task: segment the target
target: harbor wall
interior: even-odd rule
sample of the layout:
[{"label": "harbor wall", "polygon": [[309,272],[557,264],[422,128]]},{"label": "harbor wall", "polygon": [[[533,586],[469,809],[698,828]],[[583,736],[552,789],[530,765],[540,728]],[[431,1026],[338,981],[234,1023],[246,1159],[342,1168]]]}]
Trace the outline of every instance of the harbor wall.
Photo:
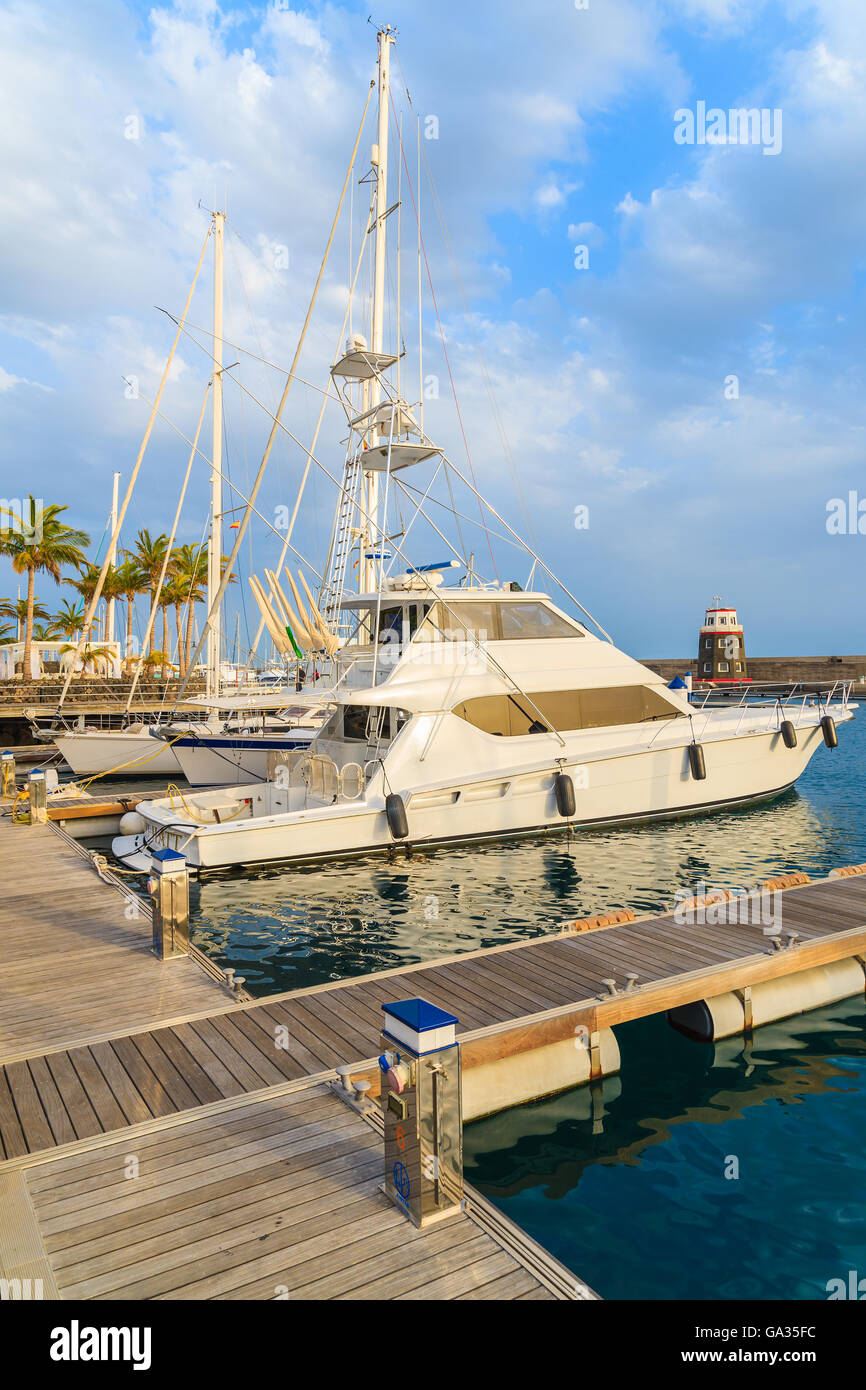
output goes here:
[{"label": "harbor wall", "polygon": [[[866,655],[829,655],[823,656],[771,657],[748,657],[746,662],[748,678],[757,682],[797,682],[820,683],[823,687],[837,681],[852,681],[866,685]],[[694,655],[686,658],[643,659],[643,664],[667,680],[689,672],[697,679],[698,657]]]}]

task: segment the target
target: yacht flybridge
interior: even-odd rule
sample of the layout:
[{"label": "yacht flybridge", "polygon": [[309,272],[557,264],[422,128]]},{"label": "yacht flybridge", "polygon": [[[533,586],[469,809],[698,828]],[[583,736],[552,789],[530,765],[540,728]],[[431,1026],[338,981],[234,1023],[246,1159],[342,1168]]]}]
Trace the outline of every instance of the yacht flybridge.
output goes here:
[{"label": "yacht flybridge", "polygon": [[[157,849],[177,850],[195,870],[340,858],[351,855],[678,816],[769,799],[792,786],[821,742],[836,746],[836,726],[853,716],[848,696],[696,707],[649,669],[626,655],[476,487],[470,464],[468,477],[425,431],[423,406],[405,399],[405,347],[388,353],[384,340],[385,281],[395,284],[400,307],[400,259],[386,278],[390,54],[395,37],[387,28],[378,34],[378,125],[368,175],[373,198],[359,252],[372,255],[370,338],[351,331],[330,370],[330,391],[345,411],[348,439],[327,559],[316,600],[300,574],[300,586],[280,564],[250,587],[277,648],[298,657],[295,708],[310,711],[310,742],[267,734],[263,778],[138,804],[135,831],[113,841],[114,852],[128,867],[145,871]],[[526,586],[483,577],[463,535],[472,518],[461,512],[453,494],[460,487],[481,516],[495,572],[493,537],[532,561]],[[396,344],[405,345],[398,313],[392,323]],[[434,546],[446,561],[423,558]],[[401,169],[409,176],[400,134]]]}]

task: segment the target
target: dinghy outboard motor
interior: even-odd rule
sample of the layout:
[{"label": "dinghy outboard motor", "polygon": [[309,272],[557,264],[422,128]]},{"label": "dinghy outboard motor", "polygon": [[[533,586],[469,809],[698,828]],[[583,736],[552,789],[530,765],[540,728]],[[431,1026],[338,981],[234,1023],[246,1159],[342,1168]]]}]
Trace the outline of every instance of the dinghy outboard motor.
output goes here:
[{"label": "dinghy outboard motor", "polygon": [[835,720],[831,715],[824,715],[820,722],[824,740],[826,746],[831,749],[838,746],[838,738]]},{"label": "dinghy outboard motor", "polygon": [[395,793],[391,793],[386,796],[385,809],[390,833],[395,840],[400,840],[408,837],[408,820],[404,802],[401,796]]},{"label": "dinghy outboard motor", "polygon": [[795,727],[792,721],[788,720],[783,720],[780,725],[780,730],[784,744],[789,749],[797,748],[797,735]]},{"label": "dinghy outboard motor", "polygon": [[566,819],[574,817],[576,812],[576,802],[574,784],[572,779],[567,773],[560,771],[554,776],[554,788],[557,808],[560,815]]},{"label": "dinghy outboard motor", "polygon": [[700,744],[694,743],[689,745],[688,752],[690,769],[692,777],[696,780],[706,780],[706,768],[703,748]]}]

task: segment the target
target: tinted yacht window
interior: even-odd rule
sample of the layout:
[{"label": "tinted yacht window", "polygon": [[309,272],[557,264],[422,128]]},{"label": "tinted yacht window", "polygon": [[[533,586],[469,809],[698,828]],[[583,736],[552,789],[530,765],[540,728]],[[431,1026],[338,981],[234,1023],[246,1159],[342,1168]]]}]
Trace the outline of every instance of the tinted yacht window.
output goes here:
[{"label": "tinted yacht window", "polygon": [[582,632],[550,609],[540,603],[528,602],[500,604],[502,639],[534,639],[551,637],[558,638],[583,636]]}]

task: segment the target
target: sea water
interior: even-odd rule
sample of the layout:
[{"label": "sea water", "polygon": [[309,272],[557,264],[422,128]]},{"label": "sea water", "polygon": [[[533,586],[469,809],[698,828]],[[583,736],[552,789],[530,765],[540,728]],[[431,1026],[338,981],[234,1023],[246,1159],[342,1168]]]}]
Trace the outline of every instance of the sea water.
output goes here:
[{"label": "sea water", "polygon": [[[466,1177],[607,1299],[823,1299],[866,1283],[866,1004],[859,998],[757,1030],[754,1036],[705,1045],[689,1041],[658,1016],[619,1027],[622,1069],[594,1091],[587,1086],[466,1126]],[[310,985],[547,933],[562,919],[626,906],[639,913],[658,909],[701,885],[752,886],[759,878],[800,869],[819,877],[838,864],[866,861],[866,716],[841,728],[838,750],[819,749],[796,789],[770,805],[658,825],[536,838],[493,846],[359,860],[335,866],[232,873],[193,885],[194,934],[199,946],[243,974],[255,995]]]}]

